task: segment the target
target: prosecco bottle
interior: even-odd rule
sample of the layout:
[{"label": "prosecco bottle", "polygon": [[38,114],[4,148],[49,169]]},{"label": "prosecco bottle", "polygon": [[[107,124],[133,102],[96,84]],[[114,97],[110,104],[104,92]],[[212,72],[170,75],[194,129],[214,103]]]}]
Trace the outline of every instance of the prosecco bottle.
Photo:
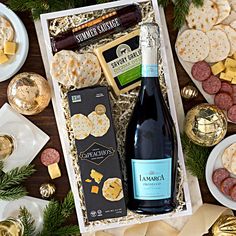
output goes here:
[{"label": "prosecco bottle", "polygon": [[141,24],[140,43],[142,54],[142,81],[140,90],[137,101],[128,125],[126,137],[126,157],[128,184],[128,208],[136,213],[145,214],[158,214],[170,212],[176,207],[176,177],[177,155],[177,144],[175,126],[162,94],[159,82],[158,67],[158,49],[160,44],[159,35],[159,29],[157,24],[153,23]]}]

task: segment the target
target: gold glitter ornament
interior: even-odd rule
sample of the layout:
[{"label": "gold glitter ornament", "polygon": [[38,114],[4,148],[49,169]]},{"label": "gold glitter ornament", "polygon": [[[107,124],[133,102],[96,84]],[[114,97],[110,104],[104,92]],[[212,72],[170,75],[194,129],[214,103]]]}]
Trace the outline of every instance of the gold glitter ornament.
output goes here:
[{"label": "gold glitter ornament", "polygon": [[11,81],[8,87],[7,92],[8,100],[11,106],[17,111],[22,114],[27,115],[32,115],[37,114],[44,110],[48,105],[50,101],[51,97],[51,93],[49,85],[46,79],[39,75],[35,73],[31,73],[25,72],[26,73],[21,73],[15,76]]},{"label": "gold glitter ornament", "polygon": [[198,145],[205,146],[212,146],[217,144],[223,139],[226,134],[227,130],[227,118],[223,111],[219,109],[214,105],[206,104],[200,104],[189,110],[186,116],[185,121],[184,131],[191,141]]},{"label": "gold glitter ornament", "polygon": [[186,99],[192,99],[198,96],[198,92],[197,88],[196,88],[193,86],[189,85],[184,87],[181,89],[181,96]]},{"label": "gold glitter ornament", "polygon": [[49,183],[45,183],[41,185],[40,188],[40,193],[43,199],[44,198],[48,198],[52,197],[56,190],[56,188],[54,184]]},{"label": "gold glitter ornament", "polygon": [[215,223],[212,228],[212,232],[213,236],[235,236],[236,234],[236,218],[235,216],[227,215],[223,215],[225,216],[221,216]]}]

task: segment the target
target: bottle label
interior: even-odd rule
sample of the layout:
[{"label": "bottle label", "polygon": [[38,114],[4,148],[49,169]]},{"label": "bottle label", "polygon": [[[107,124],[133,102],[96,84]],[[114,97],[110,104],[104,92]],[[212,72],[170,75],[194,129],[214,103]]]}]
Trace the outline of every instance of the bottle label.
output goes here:
[{"label": "bottle label", "polygon": [[153,64],[152,66],[152,64],[148,65],[147,64],[143,64],[142,67],[142,77],[158,77],[158,65]]},{"label": "bottle label", "polygon": [[171,194],[171,170],[172,160],[173,159],[169,158],[164,159],[154,160],[141,160],[131,159],[132,165],[133,189],[134,195],[134,199],[143,200],[158,200],[170,198]]}]

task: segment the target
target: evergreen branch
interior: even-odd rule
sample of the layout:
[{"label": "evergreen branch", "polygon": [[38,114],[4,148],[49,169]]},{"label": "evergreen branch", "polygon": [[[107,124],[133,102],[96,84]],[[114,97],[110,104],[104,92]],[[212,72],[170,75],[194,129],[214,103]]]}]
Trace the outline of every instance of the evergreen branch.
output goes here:
[{"label": "evergreen branch", "polygon": [[166,8],[169,3],[169,0],[158,0],[158,4],[164,8],[165,6]]},{"label": "evergreen branch", "polygon": [[54,235],[57,236],[65,236],[76,235],[80,235],[80,230],[78,225],[68,225],[70,226],[65,226],[60,228],[54,232]]},{"label": "evergreen branch", "polygon": [[0,190],[0,199],[2,200],[6,200],[10,201],[11,200],[15,200],[20,198],[28,194],[27,193],[27,192],[24,187],[20,186],[16,186],[6,190]]},{"label": "evergreen branch", "polygon": [[15,168],[1,176],[0,181],[0,190],[5,190],[12,187],[12,186],[17,185],[21,183],[25,180],[31,175],[35,172],[34,165],[27,165],[29,166],[24,166]]},{"label": "evergreen branch", "polygon": [[185,22],[185,18],[188,13],[189,10],[190,0],[175,0],[174,13],[174,28],[176,29],[181,27]]},{"label": "evergreen branch", "polygon": [[192,0],[193,4],[198,7],[203,5],[203,0]]},{"label": "evergreen branch", "polygon": [[61,206],[61,210],[62,214],[66,220],[73,212],[74,208],[74,200],[72,192],[70,191],[65,198]]},{"label": "evergreen branch", "polygon": [[183,149],[185,156],[185,161],[186,167],[190,173],[194,176],[198,177],[200,179],[204,179],[205,175],[205,170],[207,159],[211,151],[211,149],[206,147],[204,147],[197,145],[190,141],[190,140],[185,133],[181,137],[181,138]]},{"label": "evergreen branch", "polygon": [[23,236],[34,236],[35,234],[35,229],[36,229],[35,225],[35,221],[32,216],[30,212],[25,208],[27,207],[20,207],[20,213],[18,217],[19,217],[24,227],[24,232]]},{"label": "evergreen branch", "polygon": [[0,161],[0,171],[2,171],[4,166],[4,165],[3,161]]}]

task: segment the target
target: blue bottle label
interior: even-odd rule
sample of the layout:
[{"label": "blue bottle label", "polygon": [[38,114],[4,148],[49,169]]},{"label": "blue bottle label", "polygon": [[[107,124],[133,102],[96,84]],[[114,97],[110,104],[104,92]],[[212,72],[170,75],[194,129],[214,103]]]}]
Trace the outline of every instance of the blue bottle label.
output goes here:
[{"label": "blue bottle label", "polygon": [[152,64],[146,65],[148,64],[144,64],[143,66],[142,64],[142,77],[158,77],[158,65],[153,64],[152,66]]},{"label": "blue bottle label", "polygon": [[165,158],[167,159],[151,160],[143,160],[133,159],[131,160],[132,166],[133,187],[134,195],[134,199],[143,200],[158,200],[170,198],[171,194],[171,172],[172,158]]}]

